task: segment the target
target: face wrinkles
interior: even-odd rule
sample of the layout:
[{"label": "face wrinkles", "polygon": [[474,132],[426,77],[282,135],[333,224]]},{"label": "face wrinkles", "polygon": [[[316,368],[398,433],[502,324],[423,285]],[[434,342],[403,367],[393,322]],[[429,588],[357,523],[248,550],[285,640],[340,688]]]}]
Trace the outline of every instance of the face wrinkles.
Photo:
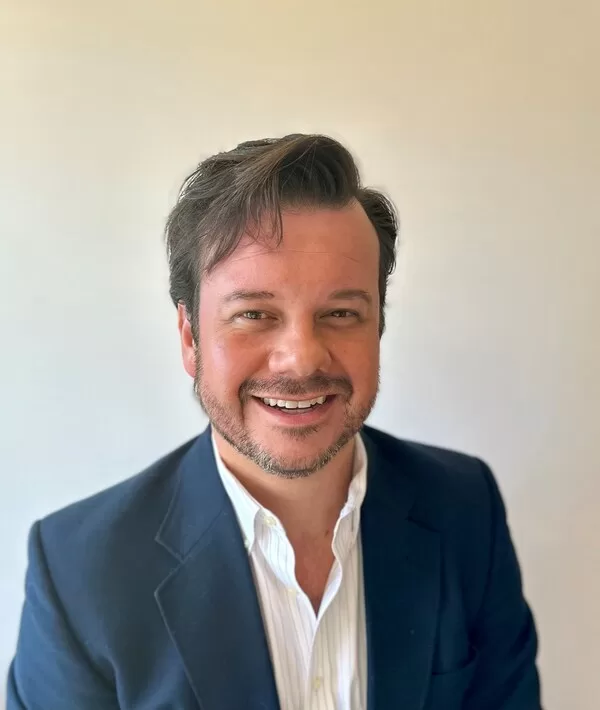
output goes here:
[{"label": "face wrinkles", "polygon": [[[319,255],[331,255],[334,253],[327,251],[310,251],[298,249],[292,249],[282,244],[281,250],[285,252],[302,254]],[[265,246],[263,251],[262,251],[257,254],[250,254],[234,256],[231,257],[232,261],[242,261],[247,259],[251,259],[264,254],[268,254],[272,252],[272,247]],[[346,258],[352,261],[358,261],[358,259],[354,258],[350,255],[341,253],[335,255],[342,258]]]},{"label": "face wrinkles", "polygon": [[[379,251],[377,235],[361,207],[355,204],[343,209],[283,213],[283,241],[278,248],[246,239],[200,283],[199,342],[194,354],[196,394],[215,431],[238,452],[265,471],[284,477],[306,476],[326,465],[355,436],[374,405],[379,383],[379,302],[378,285]],[[325,404],[316,404],[311,411],[282,412],[265,404],[262,398],[308,400],[326,394]]]}]

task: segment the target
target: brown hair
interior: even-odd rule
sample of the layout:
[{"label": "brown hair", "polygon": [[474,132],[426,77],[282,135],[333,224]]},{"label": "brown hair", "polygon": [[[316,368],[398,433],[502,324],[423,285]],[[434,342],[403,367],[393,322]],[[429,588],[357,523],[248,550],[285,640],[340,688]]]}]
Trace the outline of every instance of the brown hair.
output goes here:
[{"label": "brown hair", "polygon": [[286,207],[344,207],[354,199],[360,203],[377,232],[380,248],[379,292],[380,302],[380,335],[385,327],[384,308],[388,279],[395,267],[397,222],[394,206],[382,193],[362,186],[357,166],[350,152],[338,142],[328,136],[296,134],[277,139],[263,139],[241,143],[235,149],[206,158],[184,181],[176,204],[168,217],[165,232],[170,272],[170,294],[174,304],[184,304],[196,342],[198,334],[197,329],[199,286],[201,277],[234,251],[244,233],[255,225],[258,233],[267,220],[268,233],[279,243],[282,238],[282,210]]}]

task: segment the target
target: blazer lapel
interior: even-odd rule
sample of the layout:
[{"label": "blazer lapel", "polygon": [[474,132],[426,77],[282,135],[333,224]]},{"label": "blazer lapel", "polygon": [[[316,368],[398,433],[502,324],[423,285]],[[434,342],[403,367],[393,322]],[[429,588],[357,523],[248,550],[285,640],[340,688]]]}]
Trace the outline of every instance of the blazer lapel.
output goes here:
[{"label": "blazer lapel", "polygon": [[440,588],[440,541],[438,532],[423,527],[409,517],[415,494],[412,482],[404,473],[410,464],[410,457],[405,461],[387,460],[380,447],[371,439],[367,428],[363,435],[368,454],[369,477],[366,497],[362,508],[361,523],[366,609],[368,656],[368,710],[385,710],[396,707],[405,710],[420,710],[424,704],[429,684],[439,610]]},{"label": "blazer lapel", "polygon": [[209,428],[189,450],[181,464],[179,485],[166,517],[156,538],[180,563],[156,590],[155,596],[165,623],[182,660],[191,685],[203,710],[219,710],[223,708],[244,708],[248,710],[278,710],[279,706],[273,672],[260,609],[249,562],[235,514],[217,473]]}]

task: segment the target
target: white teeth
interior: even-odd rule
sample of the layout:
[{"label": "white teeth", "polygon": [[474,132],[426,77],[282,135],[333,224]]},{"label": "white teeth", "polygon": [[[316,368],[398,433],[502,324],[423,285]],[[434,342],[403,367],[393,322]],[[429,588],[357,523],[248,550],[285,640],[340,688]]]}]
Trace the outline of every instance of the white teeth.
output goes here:
[{"label": "white teeth", "polygon": [[326,396],[322,396],[317,398],[303,401],[285,400],[278,400],[270,398],[263,398],[263,402],[267,405],[273,407],[277,407],[287,409],[307,409],[315,405],[322,404],[326,401]]}]

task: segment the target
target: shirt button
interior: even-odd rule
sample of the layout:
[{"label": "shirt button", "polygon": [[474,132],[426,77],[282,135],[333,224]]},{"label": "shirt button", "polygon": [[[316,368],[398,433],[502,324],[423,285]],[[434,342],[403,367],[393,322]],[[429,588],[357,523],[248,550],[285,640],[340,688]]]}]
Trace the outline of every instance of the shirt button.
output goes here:
[{"label": "shirt button", "polygon": [[277,521],[274,517],[269,515],[265,515],[264,520],[265,524],[270,527],[274,527],[277,526]]},{"label": "shirt button", "polygon": [[287,590],[289,596],[295,598],[297,595],[297,590],[293,587],[288,587]]},{"label": "shirt button", "polygon": [[316,692],[317,691],[322,687],[323,681],[323,677],[321,676],[316,676],[313,681],[313,688]]}]

